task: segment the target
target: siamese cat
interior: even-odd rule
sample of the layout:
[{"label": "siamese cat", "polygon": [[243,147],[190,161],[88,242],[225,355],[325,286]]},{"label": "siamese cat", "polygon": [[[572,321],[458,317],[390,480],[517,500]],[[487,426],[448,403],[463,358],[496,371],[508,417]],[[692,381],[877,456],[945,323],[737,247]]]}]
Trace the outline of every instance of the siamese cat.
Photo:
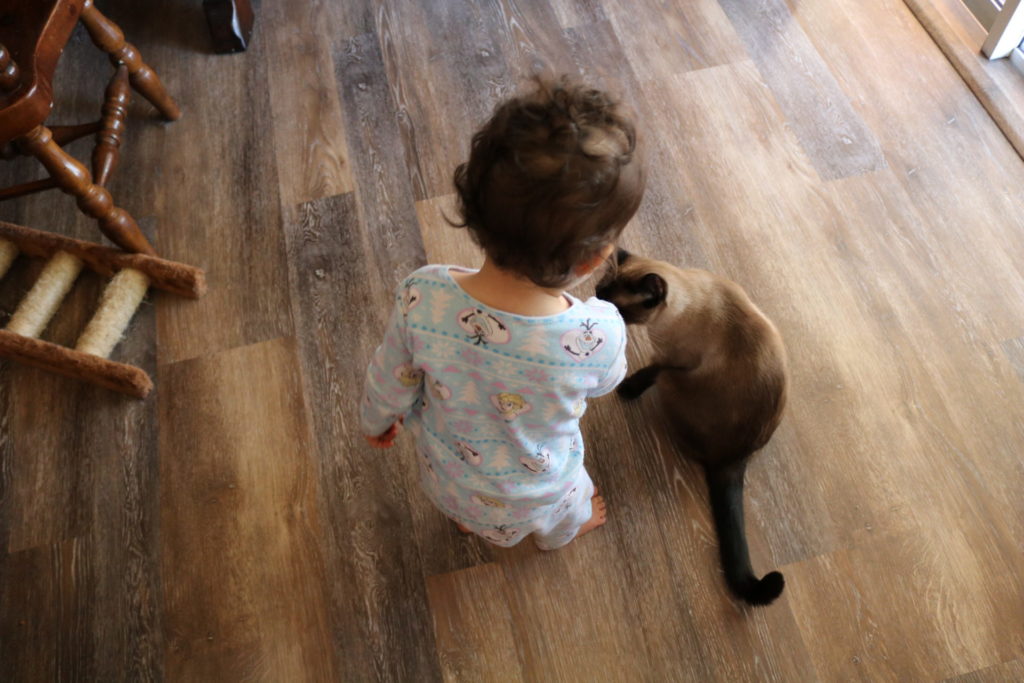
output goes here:
[{"label": "siamese cat", "polygon": [[616,254],[617,268],[611,268],[596,288],[597,296],[614,304],[627,324],[647,325],[655,351],[651,364],[630,375],[616,390],[625,399],[635,399],[656,383],[660,400],[682,445],[704,467],[726,582],[733,593],[751,605],[767,605],[777,598],[784,588],[784,576],[775,570],[759,580],[752,571],[744,529],[743,494],[744,473],[749,458],[767,443],[780,421],[787,394],[786,356],[780,333],[737,284],[702,270],[684,270],[664,262],[643,258],[619,249]]}]

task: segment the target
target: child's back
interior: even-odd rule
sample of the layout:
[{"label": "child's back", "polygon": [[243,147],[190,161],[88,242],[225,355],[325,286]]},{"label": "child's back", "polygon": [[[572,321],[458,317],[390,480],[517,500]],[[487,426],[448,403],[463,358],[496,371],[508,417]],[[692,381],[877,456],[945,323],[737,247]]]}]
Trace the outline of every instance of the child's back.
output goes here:
[{"label": "child's back", "polygon": [[463,526],[500,545],[513,545],[532,532],[541,548],[555,548],[603,521],[603,511],[583,464],[583,440],[578,426],[588,398],[609,392],[625,377],[625,326],[614,307],[597,299],[582,302],[564,293],[565,286],[589,275],[608,255],[617,236],[639,204],[644,179],[632,159],[634,131],[602,93],[559,85],[504,104],[474,139],[472,158],[455,173],[463,219],[488,257],[479,272],[435,264],[416,271],[399,286],[389,330],[369,369],[362,416],[364,429],[375,445],[389,445],[394,421],[403,418],[416,440],[423,488],[435,505]]},{"label": "child's back", "polygon": [[566,311],[551,316],[527,317],[495,310],[469,296],[449,273],[449,266],[427,266],[410,275],[398,293],[398,312],[369,378],[367,394],[385,399],[364,405],[364,422],[373,434],[383,432],[392,422],[390,409],[415,401],[405,423],[417,441],[424,491],[444,513],[501,545],[514,543],[567,498],[583,497],[588,481],[583,466],[583,441],[578,424],[588,398],[610,392],[625,376],[625,332],[615,307],[594,298],[584,303],[574,298]]}]

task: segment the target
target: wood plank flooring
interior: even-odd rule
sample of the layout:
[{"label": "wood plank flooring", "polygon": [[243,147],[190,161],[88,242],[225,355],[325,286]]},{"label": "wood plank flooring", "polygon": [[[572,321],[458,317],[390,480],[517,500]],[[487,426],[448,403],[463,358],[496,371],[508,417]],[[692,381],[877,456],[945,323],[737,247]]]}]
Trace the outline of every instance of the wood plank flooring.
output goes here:
[{"label": "wood plank flooring", "polygon": [[[249,52],[226,57],[209,54],[200,2],[107,0],[101,4],[158,72],[185,112],[180,122],[165,124],[136,96],[112,190],[164,256],[205,267],[211,292],[198,303],[152,293],[113,358],[143,366],[158,382],[150,401],[138,402],[35,370],[0,361],[0,680],[512,681],[1018,681],[1024,667],[1024,164],[901,0],[838,3],[791,0],[501,0],[444,2],[296,0],[263,3]],[[737,279],[779,326],[790,350],[791,402],[777,435],[747,473],[747,524],[754,566],[786,573],[787,591],[771,608],[753,610],[735,603],[724,590],[704,487],[697,468],[679,459],[651,395],[628,405],[611,396],[592,402],[584,422],[589,470],[609,503],[608,525],[562,550],[500,549],[459,533],[417,490],[413,445],[404,437],[392,451],[370,450],[358,434],[357,405],[366,364],[382,332],[397,279],[425,262],[477,265],[481,258],[463,231],[452,228],[452,170],[466,155],[472,130],[533,71],[573,73],[621,95],[637,115],[650,180],[643,206],[622,237],[625,247]],[[110,65],[78,31],[61,59],[54,123],[95,117]],[[99,233],[63,194],[47,193],[0,205],[0,219],[98,241]],[[69,343],[84,324],[103,284],[86,274],[43,337]],[[0,286],[0,324],[31,284],[41,264],[21,258]],[[40,177],[33,161],[0,163],[0,183]],[[630,363],[639,368],[651,346],[642,329],[631,336]]]}]

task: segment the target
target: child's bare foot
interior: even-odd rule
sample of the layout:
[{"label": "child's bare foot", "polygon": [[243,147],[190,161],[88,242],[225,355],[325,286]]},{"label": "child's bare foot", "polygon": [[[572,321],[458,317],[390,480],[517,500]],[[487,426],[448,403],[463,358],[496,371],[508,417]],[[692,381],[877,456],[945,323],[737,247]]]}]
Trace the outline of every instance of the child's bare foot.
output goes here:
[{"label": "child's bare foot", "polygon": [[574,538],[578,538],[592,530],[604,525],[607,521],[606,504],[602,496],[597,495],[595,486],[595,493],[591,499],[592,511],[591,517],[585,524],[581,526]]}]

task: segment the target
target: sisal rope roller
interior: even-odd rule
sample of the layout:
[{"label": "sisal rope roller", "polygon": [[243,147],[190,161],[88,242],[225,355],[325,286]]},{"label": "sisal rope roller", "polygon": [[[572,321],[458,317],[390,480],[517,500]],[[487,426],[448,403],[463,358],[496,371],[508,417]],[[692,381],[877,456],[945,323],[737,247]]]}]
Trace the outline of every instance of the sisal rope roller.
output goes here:
[{"label": "sisal rope roller", "polygon": [[6,239],[0,238],[0,279],[4,276],[19,253],[19,250],[15,244]]},{"label": "sisal rope roller", "polygon": [[80,273],[83,265],[81,259],[65,252],[57,252],[47,262],[35,284],[19,305],[6,328],[9,332],[31,338],[38,338],[53,316]]},{"label": "sisal rope roller", "polygon": [[149,287],[149,279],[145,274],[133,269],[126,269],[118,272],[104,289],[98,309],[77,341],[75,349],[80,352],[106,358],[117,344],[142,301]]},{"label": "sisal rope roller", "polygon": [[[152,380],[140,367],[112,361],[107,358],[119,342],[150,287],[193,299],[199,298],[205,292],[205,278],[201,269],[143,254],[135,254],[7,223],[0,221],[0,278],[19,254],[48,259],[39,277],[20,304],[5,329],[0,330],[0,356],[88,382],[139,398],[145,398],[153,387]],[[111,278],[101,296],[97,310],[79,338],[74,349],[38,339],[84,267]]]}]

